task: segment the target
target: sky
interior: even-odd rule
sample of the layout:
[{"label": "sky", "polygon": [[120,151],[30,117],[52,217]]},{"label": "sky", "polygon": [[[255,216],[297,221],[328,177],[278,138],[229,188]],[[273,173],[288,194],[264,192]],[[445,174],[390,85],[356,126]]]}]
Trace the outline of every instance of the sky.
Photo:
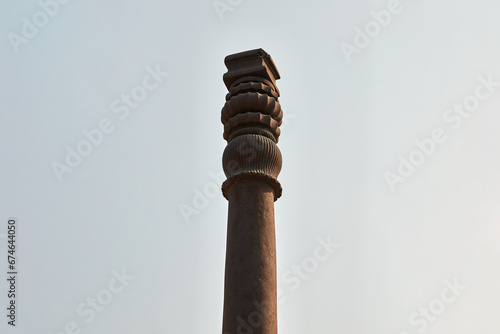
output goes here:
[{"label": "sky", "polygon": [[[278,324],[280,333],[408,334],[429,333],[497,333],[500,326],[500,243],[500,130],[500,43],[499,3],[491,1],[442,0],[318,1],[301,2],[256,0],[128,1],[27,0],[0,4],[0,57],[2,101],[0,116],[0,203],[0,332],[29,334],[112,333],[221,333],[223,299],[227,204],[221,193],[223,140],[220,113],[227,91],[223,83],[224,56],[261,47],[271,55],[282,77],[277,81],[284,118],[279,144],[284,164],[279,178],[284,194],[275,204],[278,284]],[[14,276],[8,267],[9,245],[14,248]]]}]

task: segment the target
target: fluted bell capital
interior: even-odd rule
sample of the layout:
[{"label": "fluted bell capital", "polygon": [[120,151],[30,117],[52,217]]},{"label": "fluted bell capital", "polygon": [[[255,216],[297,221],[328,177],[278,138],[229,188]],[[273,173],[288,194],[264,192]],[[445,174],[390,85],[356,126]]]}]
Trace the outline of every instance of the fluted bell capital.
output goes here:
[{"label": "fluted bell capital", "polygon": [[282,161],[281,153],[276,144],[280,135],[279,127],[282,123],[283,113],[278,99],[280,95],[276,83],[280,76],[271,56],[261,49],[257,49],[227,56],[225,62],[228,72],[224,74],[223,79],[229,92],[226,96],[226,101],[221,113],[221,121],[224,125],[224,138],[228,143],[223,155],[223,168],[228,179],[224,183],[222,189],[226,198],[229,187],[235,183],[249,178],[262,180],[267,183],[274,189],[275,199],[280,198],[282,190],[277,178],[281,169]]}]

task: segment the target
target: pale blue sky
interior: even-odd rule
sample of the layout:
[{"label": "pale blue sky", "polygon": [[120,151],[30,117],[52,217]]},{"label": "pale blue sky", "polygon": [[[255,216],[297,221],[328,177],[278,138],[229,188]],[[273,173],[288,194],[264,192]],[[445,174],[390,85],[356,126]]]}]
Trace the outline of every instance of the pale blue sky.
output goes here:
[{"label": "pale blue sky", "polygon": [[[18,328],[12,329],[1,311],[0,333],[53,334],[76,332],[98,334],[221,333],[227,203],[220,192],[212,193],[225,145],[220,115],[226,92],[222,79],[225,55],[261,47],[272,55],[282,77],[277,83],[286,120],[279,143],[284,162],[279,179],[285,192],[276,203],[279,305],[279,332],[290,334],[317,333],[371,334],[496,333],[500,327],[499,247],[500,195],[500,115],[500,34],[499,5],[490,1],[410,1],[308,2],[224,0],[172,1],[80,1],[32,0],[0,4],[0,61],[3,98],[0,124],[1,164],[0,258],[5,258],[7,218],[18,218]],[[7,306],[7,281],[0,280],[0,309]],[[68,149],[89,154],[72,160],[73,168],[66,161]],[[330,254],[326,248],[316,251],[328,238],[338,246]],[[95,144],[86,147],[84,130],[94,134]],[[66,168],[59,181],[53,165]],[[1,278],[6,274],[6,260],[0,263]],[[194,213],[188,217],[181,211],[188,206]],[[126,95],[135,96],[136,101],[126,102]]]}]

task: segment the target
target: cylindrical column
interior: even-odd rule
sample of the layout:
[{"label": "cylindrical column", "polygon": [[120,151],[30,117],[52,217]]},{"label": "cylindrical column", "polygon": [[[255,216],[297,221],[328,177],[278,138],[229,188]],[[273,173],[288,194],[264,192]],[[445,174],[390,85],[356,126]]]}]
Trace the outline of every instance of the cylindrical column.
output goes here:
[{"label": "cylindrical column", "polygon": [[274,212],[274,194],[272,188],[263,182],[247,180],[234,184],[229,190],[229,204],[226,259],[223,333],[235,334],[240,333],[277,333],[276,284],[276,262]]},{"label": "cylindrical column", "polygon": [[274,201],[281,196],[281,186],[277,180],[282,164],[281,154],[276,144],[280,133],[279,127],[282,121],[282,111],[278,101],[279,93],[275,81],[279,78],[279,74],[270,56],[261,49],[236,54],[226,57],[225,61],[228,71],[224,76],[224,81],[229,91],[221,118],[224,128],[224,138],[229,142],[223,154],[223,166],[227,179],[223,184],[222,191],[228,202],[228,217],[223,321],[223,334],[277,334],[277,326],[276,244],[275,240]]}]

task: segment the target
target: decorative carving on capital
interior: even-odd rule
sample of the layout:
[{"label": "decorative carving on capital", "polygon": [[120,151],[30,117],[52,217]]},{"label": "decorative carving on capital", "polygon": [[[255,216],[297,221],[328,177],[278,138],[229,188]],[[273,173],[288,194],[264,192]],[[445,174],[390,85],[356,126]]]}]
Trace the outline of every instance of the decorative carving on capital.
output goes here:
[{"label": "decorative carving on capital", "polygon": [[224,138],[228,143],[223,155],[223,166],[227,179],[222,186],[222,191],[225,197],[228,198],[228,190],[234,183],[249,179],[258,179],[269,184],[274,192],[275,200],[281,196],[282,190],[277,178],[281,169],[282,161],[281,153],[276,144],[280,134],[279,126],[282,124],[283,114],[278,98],[280,94],[275,82],[280,77],[272,59],[263,49],[257,49],[228,56],[224,61],[229,71],[223,75],[224,81],[229,92],[226,96],[226,102],[221,112],[221,120],[224,125]]}]

